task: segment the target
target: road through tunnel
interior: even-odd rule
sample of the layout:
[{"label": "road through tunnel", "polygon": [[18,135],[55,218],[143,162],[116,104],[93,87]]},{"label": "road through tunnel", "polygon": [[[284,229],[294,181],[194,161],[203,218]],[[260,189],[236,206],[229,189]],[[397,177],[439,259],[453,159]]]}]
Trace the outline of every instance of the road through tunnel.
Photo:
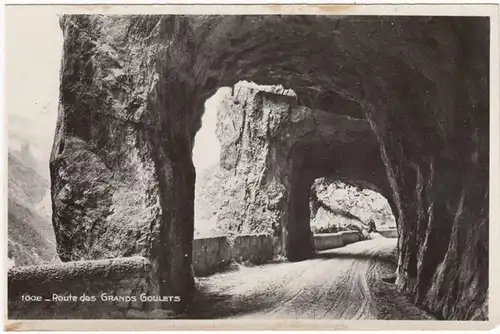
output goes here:
[{"label": "road through tunnel", "polygon": [[[310,256],[311,251],[299,251],[299,249],[307,249],[306,244],[314,249],[309,240],[312,240],[310,204],[311,197],[311,187],[317,179],[324,177],[341,181],[380,193],[392,204],[390,208],[395,208],[392,200],[390,186],[385,173],[385,168],[380,156],[380,152],[373,132],[365,132],[359,139],[345,140],[349,137],[345,134],[341,136],[337,133],[332,131],[329,137],[324,137],[318,141],[297,146],[295,155],[300,155],[301,166],[297,169],[296,178],[292,181],[290,209],[291,212],[288,231],[289,235],[288,248],[289,259],[303,259]],[[353,128],[346,123],[341,123],[336,120],[336,125],[330,123],[329,128],[334,130],[340,123],[343,129]],[[354,120],[351,124],[356,124],[360,120]]]},{"label": "road through tunnel", "polygon": [[152,263],[155,290],[162,295],[180,295],[187,304],[194,288],[191,269],[194,216],[193,210],[195,173],[192,161],[193,140],[200,125],[206,99],[220,87],[233,87],[241,78],[263,85],[281,83],[284,87],[263,92],[251,87],[233,90],[231,104],[224,112],[234,114],[217,125],[218,134],[224,134],[221,144],[221,167],[230,179],[224,191],[232,201],[218,216],[218,224],[226,230],[264,232],[273,235],[275,253],[301,258],[311,250],[311,241],[301,212],[308,182],[325,172],[373,184],[388,200],[397,219],[399,239],[398,287],[414,296],[416,302],[448,319],[487,318],[488,265],[484,258],[488,251],[489,105],[488,95],[489,19],[458,17],[386,17],[266,15],[258,16],[180,16],[170,15],[132,16],[66,15],[59,21],[64,34],[59,113],[50,166],[53,219],[59,255],[65,261],[96,259],[138,255],[147,257]]}]

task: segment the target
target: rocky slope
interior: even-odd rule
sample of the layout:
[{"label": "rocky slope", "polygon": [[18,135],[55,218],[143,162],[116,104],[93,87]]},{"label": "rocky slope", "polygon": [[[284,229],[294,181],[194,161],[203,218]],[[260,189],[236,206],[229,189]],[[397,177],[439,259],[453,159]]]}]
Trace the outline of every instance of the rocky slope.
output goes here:
[{"label": "rocky slope", "polygon": [[351,180],[362,180],[374,186],[388,200],[398,222],[399,238],[398,288],[414,296],[414,301],[446,319],[487,319],[488,265],[489,85],[489,23],[487,18],[427,17],[278,16],[73,16],[60,18],[64,37],[59,116],[51,162],[51,184],[58,249],[63,260],[143,255],[151,259],[163,295],[180,294],[187,301],[194,289],[190,259],[194,215],[193,206],[195,174],[191,159],[192,146],[206,99],[220,86],[232,86],[241,78],[261,84],[281,83],[297,95],[249,92],[245,98],[234,91],[234,119],[220,126],[229,139],[221,157],[221,166],[234,175],[228,194],[234,195],[235,203],[224,223],[239,231],[271,230],[275,238],[275,251],[297,259],[308,255],[311,249],[306,193],[314,179],[332,172]]},{"label": "rocky slope", "polygon": [[223,205],[228,202],[224,198],[225,193],[220,190],[225,181],[225,177],[220,170],[219,165],[216,164],[209,168],[201,175],[196,176],[194,210],[194,236],[197,237],[224,235],[228,232],[217,227],[217,213]]},{"label": "rocky slope", "polygon": [[364,189],[334,179],[324,178],[320,178],[315,180],[311,188],[310,204],[311,218],[311,228],[314,230],[328,228],[332,226],[343,229],[350,225],[354,225],[366,230],[371,219],[378,229],[395,228],[396,222],[386,199],[379,194],[369,189]]},{"label": "rocky slope", "polygon": [[8,244],[9,257],[14,259],[15,265],[19,266],[58,262],[56,250],[56,243],[50,217],[36,207],[49,191],[48,181],[41,176],[32,168],[17,158],[9,152],[8,159]]}]

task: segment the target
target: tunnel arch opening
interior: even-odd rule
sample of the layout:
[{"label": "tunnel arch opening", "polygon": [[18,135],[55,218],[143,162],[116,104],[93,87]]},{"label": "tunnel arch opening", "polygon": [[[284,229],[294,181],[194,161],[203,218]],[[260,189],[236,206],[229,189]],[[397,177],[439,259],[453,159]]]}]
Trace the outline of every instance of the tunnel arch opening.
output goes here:
[{"label": "tunnel arch opening", "polygon": [[[311,108],[300,104],[316,105],[315,100],[309,95],[305,97],[279,85],[262,85],[246,81],[238,81],[234,86],[221,88],[206,102],[200,129],[195,136],[192,159],[196,169],[194,208],[194,237],[229,234],[230,235],[255,232],[273,235],[276,254],[294,262],[309,258],[314,254],[313,234],[310,227],[309,195],[314,179],[326,173],[343,173],[349,177],[365,177],[367,170],[372,177],[372,181],[390,194],[385,172],[377,142],[370,125],[364,117],[353,117],[347,107],[354,108],[353,114],[357,116],[357,104],[339,104],[339,112]],[[339,101],[339,96],[330,98],[322,93],[319,101]],[[204,170],[207,161],[212,161],[208,170]],[[211,142],[215,150],[208,148]],[[263,154],[257,151],[263,149]]]},{"label": "tunnel arch opening", "polygon": [[371,187],[366,187],[366,183],[349,180],[342,181],[334,176],[316,178],[310,189],[310,200],[309,204],[310,212],[311,229],[314,234],[319,233],[334,233],[344,231],[356,231],[362,234],[363,240],[370,237],[369,233],[387,229],[396,229],[396,221],[387,199]]},{"label": "tunnel arch opening", "polygon": [[220,156],[221,146],[216,134],[218,108],[223,100],[231,93],[232,87],[219,87],[213,95],[206,100],[200,128],[196,133],[192,153],[192,159],[196,174],[195,185],[194,210],[194,238],[216,236],[225,234],[227,232],[218,228],[216,223],[217,217],[217,211],[221,204],[220,201],[221,182],[219,173],[220,167]]}]

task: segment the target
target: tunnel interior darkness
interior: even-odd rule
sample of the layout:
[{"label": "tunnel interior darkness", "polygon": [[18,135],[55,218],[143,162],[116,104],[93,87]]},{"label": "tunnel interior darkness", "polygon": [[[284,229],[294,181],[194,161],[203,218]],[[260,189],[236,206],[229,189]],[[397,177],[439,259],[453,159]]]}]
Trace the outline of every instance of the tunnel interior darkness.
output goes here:
[{"label": "tunnel interior darkness", "polygon": [[[312,234],[310,224],[310,190],[313,183],[316,179],[327,176],[353,183],[382,194],[391,203],[390,188],[385,173],[384,166],[380,157],[380,152],[376,143],[366,139],[347,145],[341,145],[333,143],[317,143],[313,146],[309,145],[297,147],[297,154],[301,155],[300,161],[293,184],[291,192],[290,210],[294,219],[289,224],[289,236],[287,252],[289,260],[300,260],[308,258],[313,252]],[[303,235],[310,235],[309,239],[305,239]]]}]

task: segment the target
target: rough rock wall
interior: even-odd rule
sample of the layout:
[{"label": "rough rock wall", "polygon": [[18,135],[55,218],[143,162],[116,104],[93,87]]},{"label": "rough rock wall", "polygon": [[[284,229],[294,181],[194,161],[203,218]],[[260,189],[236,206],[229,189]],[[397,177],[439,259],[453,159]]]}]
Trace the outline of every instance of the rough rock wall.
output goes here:
[{"label": "rough rock wall", "polygon": [[390,228],[396,228],[395,218],[387,201],[382,195],[370,189],[369,185],[365,185],[361,181],[348,183],[333,178],[323,177],[315,180],[311,188],[310,202],[311,214],[311,227],[326,227],[331,226],[344,227],[350,224],[358,225],[363,228],[367,227],[370,220],[373,220],[377,229]]},{"label": "rough rock wall", "polygon": [[284,248],[281,228],[288,222],[288,210],[293,163],[289,157],[290,145],[281,138],[282,124],[286,123],[290,114],[291,104],[295,104],[295,93],[281,91],[272,87],[258,87],[244,83],[235,86],[232,95],[224,100],[218,112],[217,135],[221,143],[221,155],[220,164],[225,181],[220,192],[226,199],[221,206],[217,215],[218,225],[225,230],[238,233],[258,232],[267,233],[275,237],[276,250],[279,254]]},{"label": "rough rock wall", "polygon": [[60,22],[64,35],[59,114],[51,160],[53,219],[59,255],[63,261],[109,258],[139,255],[150,258],[155,277],[159,280],[161,295],[182,295],[184,303],[195,285],[190,269],[191,262],[193,230],[192,217],[194,171],[191,160],[191,148],[194,125],[190,118],[191,108],[196,109],[196,103],[185,103],[194,92],[184,84],[178,73],[186,72],[192,52],[188,49],[190,36],[179,33],[183,23],[174,19],[136,16],[64,16]]},{"label": "rough rock wall", "polygon": [[[233,94],[224,100],[218,112],[217,135],[221,143],[221,155],[220,164],[225,181],[220,191],[226,199],[223,203],[217,216],[217,224],[222,229],[239,233],[267,233],[275,237],[276,250],[279,254],[284,247],[282,243],[282,229],[288,220],[287,209],[290,194],[292,165],[287,156],[289,150],[279,137],[281,131],[280,126],[287,120],[290,110],[290,103],[295,100],[294,92],[288,92],[275,94],[244,84],[234,86]],[[277,146],[283,144],[283,149]]]},{"label": "rough rock wall", "polygon": [[[314,252],[309,213],[309,192],[315,173],[325,173],[324,168],[331,169],[306,160],[315,160],[316,145],[322,148],[326,141],[330,144],[329,150],[338,153],[338,146],[344,150],[352,144],[370,137],[375,141],[368,122],[296,105],[295,93],[283,90],[278,86],[259,86],[239,83],[233,87],[233,93],[222,102],[218,112],[217,135],[221,144],[221,172],[216,177],[222,180],[219,191],[224,198],[217,212],[217,222],[220,229],[238,233],[267,233],[275,237],[275,252],[277,256],[285,255],[290,259],[303,259],[308,257]],[[342,169],[348,169],[353,163],[346,160],[345,164],[334,169],[342,174]],[[372,169],[371,165],[365,164],[364,171]],[[311,165],[319,169],[311,172]]]},{"label": "rough rock wall", "polygon": [[[434,79],[434,90],[408,106],[405,112],[386,107],[389,121],[385,129],[377,124],[373,127],[382,140],[384,162],[394,181],[395,198],[399,198],[401,209],[399,220],[399,244],[400,252],[397,283],[406,290],[414,293],[417,302],[445,319],[487,319],[488,266],[489,148],[488,47],[488,31],[486,22],[475,22],[471,18],[462,23],[452,22],[448,28],[453,31],[456,52],[450,60],[449,66],[453,68],[446,78]],[[409,73],[415,83],[413,90],[394,90],[403,99],[416,95],[419,85],[415,75]],[[444,36],[438,36],[438,42],[443,43]]]},{"label": "rough rock wall", "polygon": [[[487,317],[488,244],[488,41],[488,18],[430,17],[285,16],[65,16],[60,20],[65,39],[61,75],[60,110],[51,162],[52,199],[58,252],[63,260],[143,255],[150,258],[164,294],[189,294],[193,287],[190,269],[192,236],[194,171],[191,160],[192,140],[199,125],[204,101],[220,86],[232,86],[239,78],[266,84],[284,83],[296,92],[301,105],[367,119],[376,139],[377,149],[361,158],[356,158],[367,143],[349,147],[341,154],[327,153],[336,160],[347,157],[358,164],[346,163],[344,170],[368,177],[381,173],[353,167],[378,159],[382,160],[393,209],[398,220],[400,253],[397,284],[417,297],[415,301],[447,319],[483,319]],[[307,145],[293,148],[307,161],[318,154]],[[266,157],[259,157],[261,167]]]}]

